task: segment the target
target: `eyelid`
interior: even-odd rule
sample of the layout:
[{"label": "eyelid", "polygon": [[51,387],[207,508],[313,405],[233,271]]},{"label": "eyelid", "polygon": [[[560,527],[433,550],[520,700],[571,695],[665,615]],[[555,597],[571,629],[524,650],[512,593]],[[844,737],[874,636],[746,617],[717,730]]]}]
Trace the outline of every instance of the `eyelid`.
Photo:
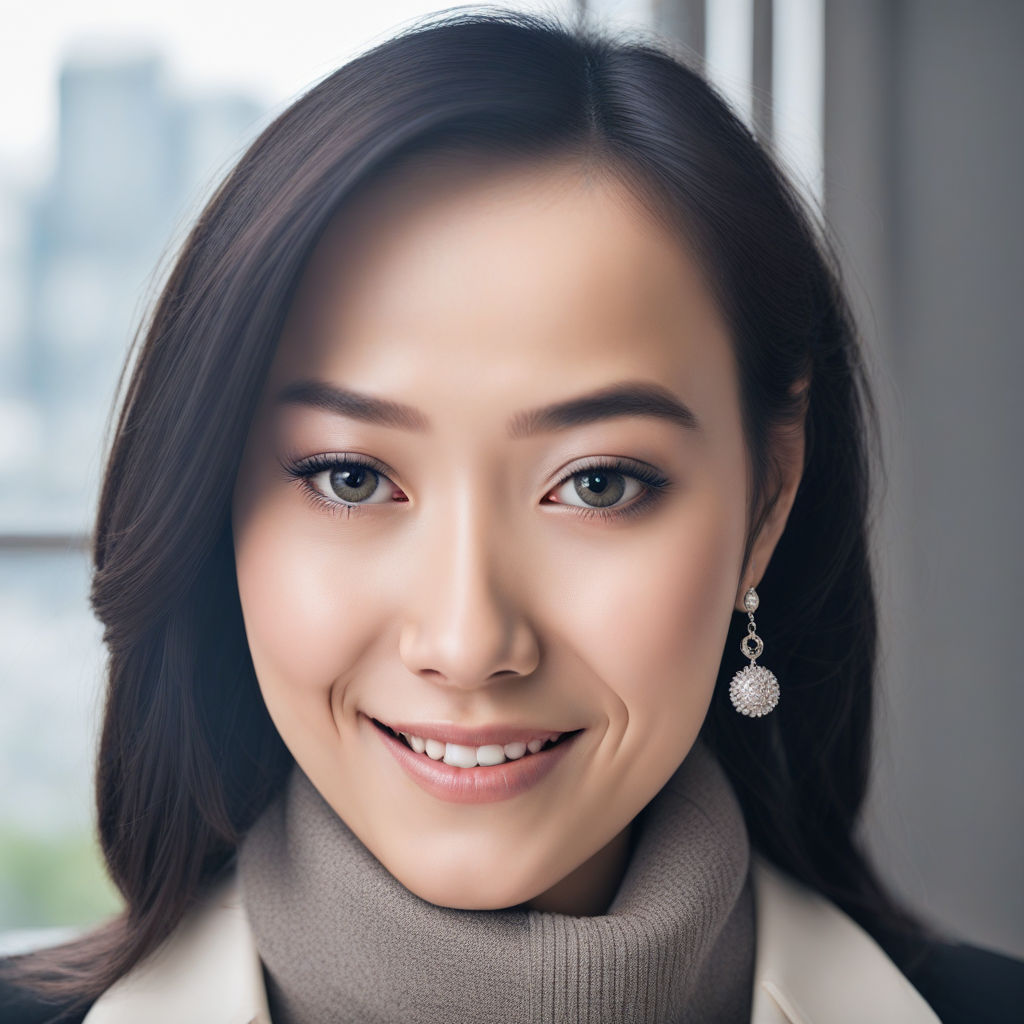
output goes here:
[{"label": "eyelid", "polygon": [[335,468],[344,464],[354,464],[363,465],[390,479],[394,471],[383,462],[371,456],[353,452],[324,452],[305,457],[287,456],[280,462],[282,469],[290,476],[307,476],[313,473]]},{"label": "eyelid", "polygon": [[[668,481],[654,466],[633,458],[622,456],[588,456],[570,465],[554,486],[557,487],[573,477],[587,471],[598,469],[608,469],[627,476],[631,476],[644,482],[649,482],[654,486],[668,485]],[[554,488],[549,488],[547,494]]]}]

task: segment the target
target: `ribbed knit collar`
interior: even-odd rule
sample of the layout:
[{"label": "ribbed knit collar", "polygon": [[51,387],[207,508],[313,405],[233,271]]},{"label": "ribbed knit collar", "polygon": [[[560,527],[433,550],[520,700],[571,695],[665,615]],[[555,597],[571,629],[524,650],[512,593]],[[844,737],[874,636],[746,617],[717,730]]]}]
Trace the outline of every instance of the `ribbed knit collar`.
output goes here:
[{"label": "ribbed knit collar", "polygon": [[240,845],[238,864],[243,898],[264,968],[274,1024],[389,1024],[410,1020],[441,1020],[457,1024],[537,1024],[541,1022],[735,1024],[749,1021],[754,955],[753,903],[748,879],[749,844],[740,807],[718,763],[699,743],[637,819],[635,843],[626,873],[606,914],[588,917],[527,909],[463,910],[441,907],[422,900],[397,881],[338,817],[299,768]]}]

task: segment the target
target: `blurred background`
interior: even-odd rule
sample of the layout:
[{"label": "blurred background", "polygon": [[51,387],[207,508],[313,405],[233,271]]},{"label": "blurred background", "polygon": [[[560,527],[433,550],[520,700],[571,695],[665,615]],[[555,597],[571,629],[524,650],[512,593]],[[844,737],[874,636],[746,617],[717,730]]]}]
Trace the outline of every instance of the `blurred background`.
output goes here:
[{"label": "blurred background", "polygon": [[[669,40],[681,58],[703,68],[756,134],[780,156],[808,203],[826,218],[839,250],[869,354],[884,421],[888,482],[878,504],[877,559],[882,590],[883,653],[877,760],[864,837],[890,883],[929,919],[969,941],[1024,957],[1024,742],[1024,688],[1019,677],[1024,568],[1019,533],[1024,505],[1020,387],[1024,366],[1019,304],[1024,288],[1024,176],[1024,2],[1006,0],[551,0],[505,4]],[[271,117],[338,65],[420,15],[449,6],[403,0],[298,0],[262,8],[248,0],[180,0],[173,6],[110,0],[29,4],[7,2],[0,51],[0,566],[0,952],[24,947],[98,920],[118,906],[92,838],[91,769],[100,711],[103,654],[99,627],[88,608],[88,536],[97,493],[108,417],[127,347],[190,223],[217,182]]]}]

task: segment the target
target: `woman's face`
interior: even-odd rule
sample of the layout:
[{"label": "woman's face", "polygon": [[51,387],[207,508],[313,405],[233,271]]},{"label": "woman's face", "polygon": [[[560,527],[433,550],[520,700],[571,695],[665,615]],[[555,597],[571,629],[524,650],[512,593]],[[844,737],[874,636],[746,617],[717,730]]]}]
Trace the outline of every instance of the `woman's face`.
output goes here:
[{"label": "woman's face", "polygon": [[[529,906],[583,914],[603,911],[625,870],[631,822],[680,765],[696,739],[711,698],[731,615],[769,553],[761,549],[741,579],[749,484],[735,364],[725,325],[692,256],[614,185],[565,163],[468,174],[422,168],[371,192],[336,217],[304,273],[249,437],[234,494],[233,525],[239,589],[251,656],[269,713],[298,764],[355,835],[403,885],[431,903],[469,909]],[[385,733],[375,721],[430,741],[421,752]],[[563,733],[576,734],[533,754],[528,742]]]}]

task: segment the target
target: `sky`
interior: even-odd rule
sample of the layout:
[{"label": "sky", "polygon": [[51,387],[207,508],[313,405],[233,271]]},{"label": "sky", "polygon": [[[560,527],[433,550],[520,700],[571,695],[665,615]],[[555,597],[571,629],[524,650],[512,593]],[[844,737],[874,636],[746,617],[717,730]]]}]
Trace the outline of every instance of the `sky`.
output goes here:
[{"label": "sky", "polygon": [[[168,76],[175,90],[187,95],[212,88],[240,90],[272,107],[282,106],[353,55],[384,39],[406,23],[428,12],[481,5],[408,0],[282,0],[270,4],[254,0],[179,0],[151,3],[127,0],[0,0],[3,28],[0,45],[0,167],[16,178],[38,178],[52,158],[57,116],[57,70],[66,53],[118,52],[143,48],[158,49],[166,55]],[[573,0],[503,0],[500,6],[562,14],[574,9]]]}]

